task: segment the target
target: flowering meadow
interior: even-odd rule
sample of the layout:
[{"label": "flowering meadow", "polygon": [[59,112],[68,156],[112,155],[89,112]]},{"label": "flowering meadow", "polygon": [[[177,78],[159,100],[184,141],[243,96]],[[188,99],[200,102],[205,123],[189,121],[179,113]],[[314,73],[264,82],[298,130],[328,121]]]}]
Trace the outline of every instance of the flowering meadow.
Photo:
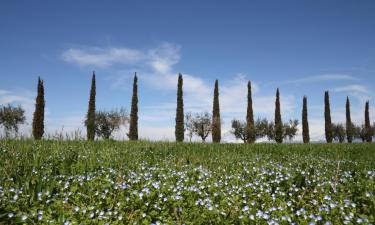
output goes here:
[{"label": "flowering meadow", "polygon": [[197,144],[184,143],[99,141],[95,142],[73,141],[30,141],[0,140],[0,224],[375,224],[375,144],[292,144],[288,145],[264,144],[247,145],[241,144]]}]

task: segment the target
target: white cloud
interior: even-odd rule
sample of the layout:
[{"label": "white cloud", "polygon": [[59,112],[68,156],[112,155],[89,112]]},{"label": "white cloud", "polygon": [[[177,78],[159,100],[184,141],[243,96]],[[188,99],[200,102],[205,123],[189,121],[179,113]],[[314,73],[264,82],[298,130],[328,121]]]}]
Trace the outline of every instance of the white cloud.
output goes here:
[{"label": "white cloud", "polygon": [[146,57],[142,51],[126,48],[100,48],[94,47],[96,48],[76,49],[72,48],[67,50],[63,52],[62,56],[65,61],[77,64],[80,66],[88,66],[107,67],[112,65],[116,63],[125,64],[133,64],[142,60]]},{"label": "white cloud", "polygon": [[352,84],[354,85],[350,85],[334,88],[333,91],[338,92],[344,92],[348,93],[353,96],[359,100],[359,102],[363,104],[366,101],[370,99],[372,95],[369,89],[364,85],[356,84]]},{"label": "white cloud", "polygon": [[357,80],[359,79],[355,77],[350,75],[344,74],[321,74],[323,75],[318,75],[306,77],[299,79],[290,80],[282,82],[278,82],[281,84],[297,84],[314,82],[331,81],[340,81]]}]

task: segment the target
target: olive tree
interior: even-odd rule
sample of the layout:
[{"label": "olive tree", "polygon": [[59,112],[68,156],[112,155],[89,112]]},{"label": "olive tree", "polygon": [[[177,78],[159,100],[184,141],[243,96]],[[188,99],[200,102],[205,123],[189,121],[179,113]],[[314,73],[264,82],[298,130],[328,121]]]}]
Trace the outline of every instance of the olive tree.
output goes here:
[{"label": "olive tree", "polygon": [[4,132],[6,137],[10,137],[11,133],[13,132],[17,135],[19,129],[19,125],[24,123],[26,119],[24,109],[20,106],[13,106],[9,104],[6,106],[1,106],[0,109],[0,125],[4,128]]},{"label": "olive tree", "polygon": [[[98,137],[102,137],[104,139],[109,139],[114,131],[119,130],[122,125],[124,125],[128,124],[129,120],[129,116],[127,112],[124,108],[120,108],[122,109],[116,109],[109,111],[102,110],[100,111],[95,112],[95,133]],[[85,124],[87,124],[87,120],[86,119]]]}]

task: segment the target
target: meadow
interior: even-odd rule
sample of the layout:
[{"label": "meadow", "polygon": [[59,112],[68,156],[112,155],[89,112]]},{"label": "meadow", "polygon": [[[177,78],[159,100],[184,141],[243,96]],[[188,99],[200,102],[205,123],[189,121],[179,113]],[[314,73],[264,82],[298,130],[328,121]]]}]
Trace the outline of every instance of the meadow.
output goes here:
[{"label": "meadow", "polygon": [[0,140],[0,224],[375,224],[375,145],[370,143],[340,144],[218,144],[187,143],[96,141],[38,141]]}]

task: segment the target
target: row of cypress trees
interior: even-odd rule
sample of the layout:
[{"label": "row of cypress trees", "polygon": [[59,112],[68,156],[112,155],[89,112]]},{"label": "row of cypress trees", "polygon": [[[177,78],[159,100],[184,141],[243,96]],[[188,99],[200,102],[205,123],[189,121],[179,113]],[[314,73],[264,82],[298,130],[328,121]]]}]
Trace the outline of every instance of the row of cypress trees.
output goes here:
[{"label": "row of cypress trees", "polygon": [[[184,141],[184,126],[183,103],[183,92],[182,88],[183,84],[183,79],[180,73],[178,77],[177,94],[176,125],[175,128],[176,141]],[[218,79],[215,82],[214,90],[212,128],[212,138],[213,142],[220,142],[221,138],[220,107],[219,109],[219,96]],[[247,85],[248,90],[247,97],[247,113],[246,118],[248,143],[255,143],[255,134],[254,119],[252,103],[252,93],[251,82],[249,81]],[[275,141],[278,143],[282,143],[283,139],[283,125],[281,116],[280,101],[280,93],[278,87],[276,91],[275,110],[275,115],[274,119],[275,127]],[[325,135],[327,143],[332,143],[333,139],[333,128],[331,120],[330,104],[329,99],[329,93],[327,90],[324,96],[325,108],[324,112],[325,118]],[[302,119],[302,134],[304,143],[309,143],[310,141],[308,118],[307,101],[307,97],[303,96]],[[350,111],[350,104],[349,99],[347,96],[346,105],[346,134],[348,143],[353,142],[353,123],[351,122]],[[369,103],[367,100],[365,108],[365,118],[366,138],[367,142],[371,142],[372,140],[371,128],[369,116]]]},{"label": "row of cypress trees", "polygon": [[[36,102],[33,117],[32,131],[34,139],[39,140],[43,137],[44,131],[44,113],[45,109],[44,88],[44,83],[39,76],[38,81]],[[177,88],[177,104],[175,122],[175,136],[177,142],[183,142],[185,130],[184,128],[184,114],[183,91],[183,76],[179,73]],[[131,106],[129,130],[128,136],[130,140],[138,140],[138,80],[137,75],[135,72],[133,84],[133,92],[131,102]],[[95,72],[93,72],[91,83],[89,102],[87,114],[87,140],[95,140],[95,125],[96,79]],[[218,80],[215,80],[212,117],[212,141],[218,144],[221,140],[221,124],[219,100],[219,87]],[[248,143],[255,143],[255,134],[254,119],[252,103],[252,91],[250,80],[247,85],[248,90],[247,97],[247,110],[246,119],[247,125]],[[324,97],[325,109],[324,107],[325,125],[325,137],[327,143],[332,143],[333,139],[333,134],[330,109],[329,92],[325,91]],[[275,112],[275,139],[277,143],[282,143],[283,139],[283,132],[280,105],[280,95],[278,87],[276,91]],[[307,97],[303,96],[302,121],[302,134],[304,143],[310,143],[307,103]],[[346,103],[346,130],[347,142],[350,143],[353,141],[353,124],[351,120],[350,109],[350,102],[347,96]],[[366,139],[367,143],[372,141],[370,118],[369,117],[369,102],[367,101],[365,105],[365,119]]]}]

